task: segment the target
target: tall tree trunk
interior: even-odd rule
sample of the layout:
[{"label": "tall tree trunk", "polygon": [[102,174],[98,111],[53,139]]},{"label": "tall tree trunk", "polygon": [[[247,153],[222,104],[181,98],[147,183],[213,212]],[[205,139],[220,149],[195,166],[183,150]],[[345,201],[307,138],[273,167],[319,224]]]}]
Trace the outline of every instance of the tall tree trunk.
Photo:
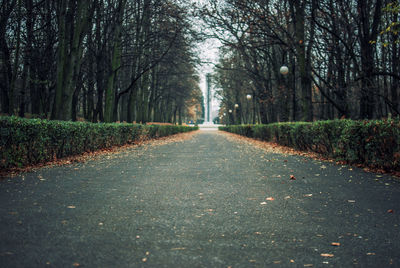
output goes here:
[{"label": "tall tree trunk", "polygon": [[91,16],[89,12],[89,1],[78,1],[77,6],[74,0],[60,0],[59,9],[59,43],[57,61],[57,77],[55,98],[51,119],[68,120],[72,120],[72,106],[73,96],[77,83],[78,77],[80,73],[83,49],[83,40],[86,34],[87,27]]},{"label": "tall tree trunk", "polygon": [[374,14],[372,23],[369,15],[371,10],[372,2],[368,1],[358,1],[358,9],[360,20],[359,39],[361,51],[361,61],[362,75],[361,88],[360,111],[360,118],[372,119],[374,116],[374,110],[376,101],[375,92],[376,85],[373,77],[374,69],[374,45],[369,42],[372,40],[376,40],[381,19],[382,9],[382,0],[376,0],[373,13]]},{"label": "tall tree trunk", "polygon": [[86,97],[86,119],[92,121],[93,119],[95,107],[94,106],[94,86],[95,82],[94,65],[95,61],[94,52],[93,38],[92,29],[93,26],[90,26],[87,37],[88,47],[89,52],[87,62],[88,60],[88,74],[87,72],[88,80],[88,87]]},{"label": "tall tree trunk", "polygon": [[[391,110],[394,116],[399,115],[400,108],[399,105],[399,100],[400,82],[398,78],[393,77],[392,80],[390,91],[391,91]],[[399,61],[400,54],[399,50],[400,50],[399,44],[399,40],[398,36],[393,33],[391,33],[392,51],[392,65],[391,63],[392,69],[392,73],[396,74],[400,74],[400,59]],[[393,22],[398,22],[399,17],[397,13],[393,13]]]},{"label": "tall tree trunk", "polygon": [[2,112],[9,113],[10,109],[10,93],[13,75],[12,72],[11,53],[9,47],[7,43],[6,34],[6,27],[12,11],[15,8],[16,0],[11,1],[7,1],[2,3],[0,11],[0,80],[1,100],[1,104]]},{"label": "tall tree trunk", "polygon": [[16,43],[16,47],[14,55],[14,63],[12,71],[12,77],[10,86],[9,97],[9,109],[8,114],[12,115],[14,112],[15,95],[16,83],[18,77],[19,63],[20,56],[21,38],[21,28],[22,16],[21,12],[22,6],[21,0],[18,0],[17,5],[17,24],[16,39],[17,37]]},{"label": "tall tree trunk", "polygon": [[113,34],[113,39],[112,44],[113,44],[111,64],[111,68],[110,73],[107,80],[107,84],[105,96],[105,105],[104,118],[105,122],[110,122],[114,121],[115,111],[115,94],[116,96],[115,88],[115,84],[117,76],[117,73],[120,68],[121,64],[121,36],[122,26],[126,0],[119,0],[116,12],[116,20],[114,25]]},{"label": "tall tree trunk", "polygon": [[[310,75],[311,75],[310,56],[306,51],[305,40],[305,13],[306,1],[290,0],[291,4],[292,16],[293,16],[295,31],[295,46],[300,78],[301,82],[301,95],[302,121],[313,121],[312,89],[312,81]],[[311,46],[312,40],[309,40],[309,46]]]}]

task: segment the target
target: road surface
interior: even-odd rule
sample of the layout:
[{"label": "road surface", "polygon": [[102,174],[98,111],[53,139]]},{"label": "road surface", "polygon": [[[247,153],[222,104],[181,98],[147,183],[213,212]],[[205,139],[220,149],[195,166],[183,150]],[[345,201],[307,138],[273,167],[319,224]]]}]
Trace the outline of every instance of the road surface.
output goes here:
[{"label": "road surface", "polygon": [[115,154],[103,155],[87,162],[43,169],[0,181],[0,236],[0,267],[299,267],[400,267],[400,182],[390,176],[368,173],[359,169],[301,157],[271,153],[216,131],[198,131],[191,139],[155,145],[149,144],[125,150]]}]

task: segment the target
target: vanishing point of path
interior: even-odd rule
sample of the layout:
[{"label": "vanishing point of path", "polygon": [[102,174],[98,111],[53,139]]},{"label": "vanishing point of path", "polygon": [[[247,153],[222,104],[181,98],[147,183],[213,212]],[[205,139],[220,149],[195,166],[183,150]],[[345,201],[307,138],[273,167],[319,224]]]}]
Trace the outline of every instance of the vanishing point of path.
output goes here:
[{"label": "vanishing point of path", "polygon": [[[358,169],[300,157],[269,153],[248,143],[241,142],[216,131],[200,131],[187,140],[155,145],[148,144],[109,155],[104,155],[88,162],[44,169],[0,181],[0,267],[298,267],[400,267],[400,182],[392,177],[368,173]],[[290,180],[290,175],[294,175],[297,180]]]}]

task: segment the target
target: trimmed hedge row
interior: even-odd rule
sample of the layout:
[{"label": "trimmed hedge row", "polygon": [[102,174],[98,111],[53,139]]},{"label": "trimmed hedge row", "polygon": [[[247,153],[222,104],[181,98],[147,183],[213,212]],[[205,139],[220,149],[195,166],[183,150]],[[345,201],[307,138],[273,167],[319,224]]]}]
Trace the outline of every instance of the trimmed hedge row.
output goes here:
[{"label": "trimmed hedge row", "polygon": [[276,123],[265,125],[237,125],[221,127],[218,129],[257,139],[276,142],[281,145],[288,146],[299,150],[316,152],[325,156],[345,161],[352,164],[361,164],[370,167],[384,169],[390,171],[400,171],[400,119],[391,119],[389,120],[366,120],[362,121],[346,120],[333,120],[312,122]]},{"label": "trimmed hedge row", "polygon": [[162,125],[119,124],[113,123],[112,124],[58,121],[52,121],[37,119],[27,119],[16,117],[0,116],[0,169],[18,167],[50,161],[56,158],[61,158],[82,153],[126,144],[134,142],[140,139],[148,139],[166,136],[183,132],[188,132],[199,128],[192,127],[169,125],[168,126]]}]

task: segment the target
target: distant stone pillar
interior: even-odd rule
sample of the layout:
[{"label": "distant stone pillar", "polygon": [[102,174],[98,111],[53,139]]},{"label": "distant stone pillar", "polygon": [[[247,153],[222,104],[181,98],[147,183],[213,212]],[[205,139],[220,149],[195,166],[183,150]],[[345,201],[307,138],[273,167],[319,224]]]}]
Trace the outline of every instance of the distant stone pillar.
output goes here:
[{"label": "distant stone pillar", "polygon": [[206,116],[206,122],[212,123],[212,98],[211,81],[211,74],[207,74],[206,77],[207,90],[206,103],[207,101],[206,106],[207,111]]}]

